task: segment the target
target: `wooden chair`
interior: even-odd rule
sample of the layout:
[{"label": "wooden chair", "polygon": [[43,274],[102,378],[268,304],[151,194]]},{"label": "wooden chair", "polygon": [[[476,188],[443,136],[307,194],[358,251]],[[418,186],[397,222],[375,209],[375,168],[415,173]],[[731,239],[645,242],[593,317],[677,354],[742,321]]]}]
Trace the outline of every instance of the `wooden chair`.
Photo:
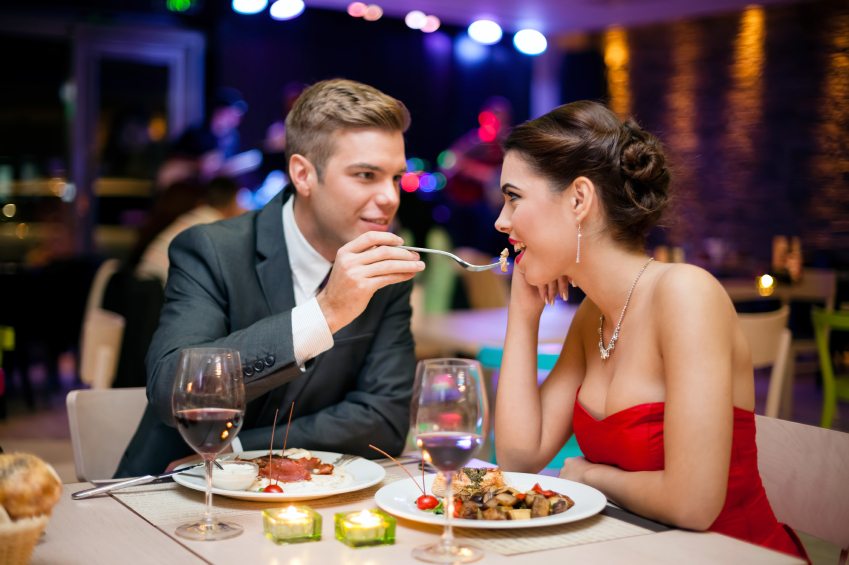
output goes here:
[{"label": "wooden chair", "polygon": [[147,403],[145,388],[131,388],[92,390],[74,390],[67,395],[66,400],[70,432],[77,478],[82,481],[111,478],[115,473],[121,458],[141,419]]},{"label": "wooden chair", "polygon": [[834,544],[841,549],[840,563],[845,564],[849,555],[849,433],[841,432],[758,415],[756,419],[758,456],[758,466],[768,498],[778,520],[797,530]]},{"label": "wooden chair", "polygon": [[[741,328],[749,343],[754,369],[772,367],[764,415],[772,417],[779,417],[779,411],[789,418],[790,399],[792,392],[792,360],[790,356],[792,337],[787,325],[789,314],[789,307],[785,305],[773,312],[759,313],[739,313],[738,318]],[[782,399],[788,400],[782,404]]]},{"label": "wooden chair", "polygon": [[818,308],[814,308],[811,313],[814,329],[823,383],[823,406],[821,420],[821,427],[831,428],[837,407],[837,400],[844,400],[849,401],[849,374],[835,375],[830,348],[830,335],[832,330],[843,331],[849,331],[849,311],[829,311]]}]

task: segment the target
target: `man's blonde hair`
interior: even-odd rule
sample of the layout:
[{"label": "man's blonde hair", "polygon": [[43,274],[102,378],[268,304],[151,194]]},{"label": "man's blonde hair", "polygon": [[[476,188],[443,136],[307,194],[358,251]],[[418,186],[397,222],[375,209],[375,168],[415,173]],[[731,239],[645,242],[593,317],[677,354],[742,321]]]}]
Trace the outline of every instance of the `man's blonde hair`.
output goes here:
[{"label": "man's blonde hair", "polygon": [[286,119],[286,145],[288,157],[298,153],[310,160],[316,168],[320,180],[323,168],[333,152],[333,133],[338,130],[367,128],[405,132],[410,124],[410,114],[403,103],[371,86],[354,81],[342,79],[333,79],[319,82],[307,88],[298,98]]}]

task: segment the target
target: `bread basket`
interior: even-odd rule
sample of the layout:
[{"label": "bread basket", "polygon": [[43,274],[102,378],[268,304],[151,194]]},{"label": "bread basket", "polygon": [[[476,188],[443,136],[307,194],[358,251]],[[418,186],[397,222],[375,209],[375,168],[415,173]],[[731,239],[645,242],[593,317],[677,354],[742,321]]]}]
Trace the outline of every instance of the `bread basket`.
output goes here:
[{"label": "bread basket", "polygon": [[43,532],[51,516],[45,514],[38,516],[0,523],[0,564],[7,565],[25,565],[29,563],[31,555]]}]

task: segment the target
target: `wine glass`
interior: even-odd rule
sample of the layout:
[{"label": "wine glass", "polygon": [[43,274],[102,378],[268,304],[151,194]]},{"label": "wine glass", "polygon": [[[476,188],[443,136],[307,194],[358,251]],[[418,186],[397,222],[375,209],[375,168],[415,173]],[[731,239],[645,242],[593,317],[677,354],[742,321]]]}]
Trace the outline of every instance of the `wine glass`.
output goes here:
[{"label": "wine glass", "polygon": [[444,501],[445,526],[440,540],[435,543],[415,548],[412,555],[419,560],[437,563],[463,563],[477,560],[483,556],[483,551],[475,546],[456,543],[452,531],[452,521],[454,509],[454,499],[451,486],[454,473],[463,467],[479,449],[487,435],[488,417],[488,407],[485,387],[482,382],[483,371],[479,362],[469,359],[443,358],[420,361],[417,366],[411,418],[417,445],[422,448],[424,458],[440,471],[445,480],[446,494]]},{"label": "wine glass", "polygon": [[215,458],[235,437],[241,428],[245,407],[245,393],[239,352],[233,349],[215,348],[189,348],[181,351],[172,397],[172,411],[179,431],[183,438],[204,460],[206,483],[206,505],[204,517],[198,521],[181,525],[176,530],[176,535],[195,540],[218,540],[234,537],[242,533],[242,527],[234,523],[217,520],[212,515],[212,471]]}]

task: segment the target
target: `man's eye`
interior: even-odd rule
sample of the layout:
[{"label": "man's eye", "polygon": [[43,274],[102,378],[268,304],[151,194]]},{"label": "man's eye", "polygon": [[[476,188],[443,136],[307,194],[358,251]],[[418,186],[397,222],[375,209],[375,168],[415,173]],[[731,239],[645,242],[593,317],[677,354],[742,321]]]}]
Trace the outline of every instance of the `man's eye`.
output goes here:
[{"label": "man's eye", "polygon": [[397,175],[393,177],[393,182],[396,186],[400,186],[401,181],[402,179],[402,175]]},{"label": "man's eye", "polygon": [[356,175],[357,177],[366,180],[371,180],[375,178],[375,174],[373,172],[367,171],[357,172]]}]

